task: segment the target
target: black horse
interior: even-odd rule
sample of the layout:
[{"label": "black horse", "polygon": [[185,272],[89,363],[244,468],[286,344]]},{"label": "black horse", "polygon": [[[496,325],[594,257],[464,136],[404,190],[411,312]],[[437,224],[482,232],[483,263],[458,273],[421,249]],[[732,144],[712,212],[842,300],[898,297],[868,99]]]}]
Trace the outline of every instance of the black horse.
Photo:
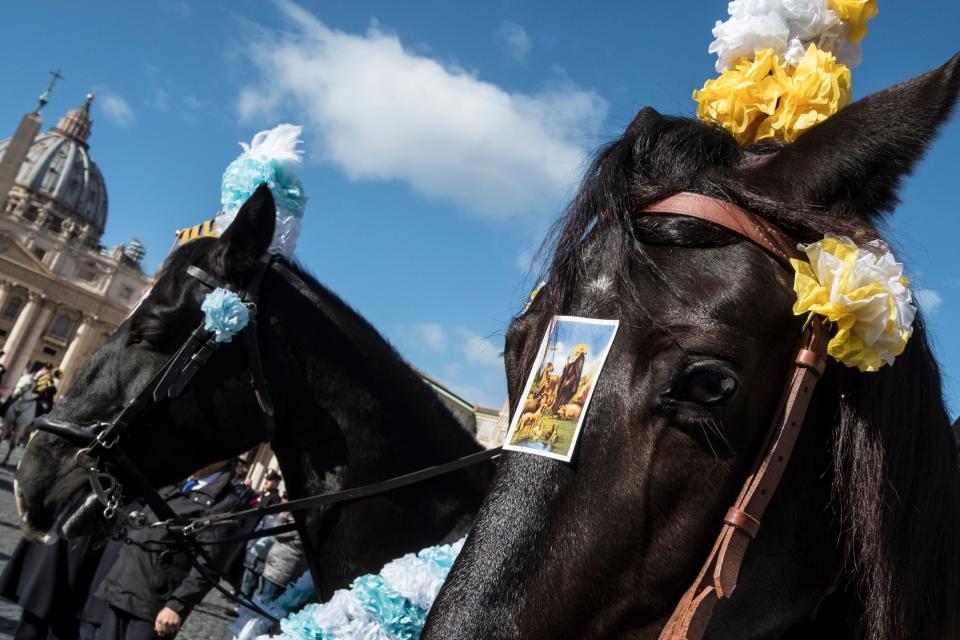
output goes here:
[{"label": "black horse", "polygon": [[[280,463],[291,499],[367,484],[474,453],[481,448],[419,377],[368,323],[295,264],[278,258],[264,274],[258,302],[258,334],[265,375],[276,409],[276,434],[271,443]],[[51,416],[79,424],[112,420],[175,352],[201,320],[200,302],[210,290],[185,272],[192,265],[237,288],[245,284],[273,237],[275,208],[269,189],[261,185],[220,239],[199,239],[176,250],[162,267],[150,294],[86,364]],[[320,596],[326,597],[358,575],[374,571],[396,556],[464,535],[481,503],[491,470],[487,464],[369,499],[298,514],[297,520]],[[241,338],[224,345],[201,370],[181,397],[151,405],[122,435],[118,444],[157,488],[180,480],[205,464],[240,454],[257,445],[263,434],[262,416],[249,383],[247,354]],[[34,538],[68,523],[67,537],[105,529],[100,507],[91,499],[87,477],[73,462],[77,448],[58,436],[40,432],[28,445],[16,474],[26,534]],[[124,487],[136,486],[118,473]]]},{"label": "black horse", "polygon": [[[758,246],[711,223],[690,217],[637,214],[645,207],[679,191],[695,192],[736,204],[800,242],[818,241],[827,233],[848,235],[860,243],[880,236],[881,213],[894,209],[898,188],[953,107],[960,87],[959,55],[942,68],[854,103],[789,144],[764,141],[742,149],[726,131],[688,119],[662,116],[649,108],[640,111],[621,137],[599,151],[556,233],[545,288],[508,330],[505,355],[511,406],[515,406],[548,321],[557,314],[620,319],[620,329],[598,384],[572,465],[514,452],[503,457],[470,536],[431,612],[423,639],[657,638],[681,597],[695,579],[756,456],[779,399],[804,319],[793,316],[792,273]],[[920,317],[905,352],[879,373],[860,373],[833,361],[818,385],[794,454],[744,563],[736,593],[716,606],[706,639],[858,637],[887,640],[960,637],[960,489],[956,451],[941,394],[941,379]]]}]

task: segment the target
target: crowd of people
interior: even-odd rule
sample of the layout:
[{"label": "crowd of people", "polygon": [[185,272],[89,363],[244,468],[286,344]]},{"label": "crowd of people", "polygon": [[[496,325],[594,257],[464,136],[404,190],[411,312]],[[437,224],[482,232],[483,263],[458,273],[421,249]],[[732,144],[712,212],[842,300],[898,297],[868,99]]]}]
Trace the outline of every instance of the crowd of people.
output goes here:
[{"label": "crowd of people", "polygon": [[[209,464],[178,484],[159,490],[161,496],[178,517],[193,518],[254,508],[250,515],[228,526],[211,528],[197,536],[202,553],[190,552],[177,544],[177,537],[166,529],[130,524],[122,538],[106,542],[99,535],[75,540],[54,539],[44,544],[21,540],[0,575],[0,596],[20,605],[23,613],[14,637],[18,640],[45,640],[79,638],[86,640],[151,640],[175,638],[190,613],[214,586],[209,578],[215,576],[226,582],[231,590],[268,601],[277,597],[307,569],[304,549],[296,530],[248,541],[236,541],[247,534],[292,522],[289,513],[260,517],[259,510],[286,500],[281,491],[282,478],[277,471],[269,471],[256,491],[246,479],[246,466],[240,458]],[[55,370],[36,375],[25,388],[42,397],[55,397]],[[158,520],[147,504],[127,504],[124,513],[141,512],[147,524]],[[23,391],[9,405],[6,412],[27,393]],[[10,450],[19,436],[12,435]]]}]

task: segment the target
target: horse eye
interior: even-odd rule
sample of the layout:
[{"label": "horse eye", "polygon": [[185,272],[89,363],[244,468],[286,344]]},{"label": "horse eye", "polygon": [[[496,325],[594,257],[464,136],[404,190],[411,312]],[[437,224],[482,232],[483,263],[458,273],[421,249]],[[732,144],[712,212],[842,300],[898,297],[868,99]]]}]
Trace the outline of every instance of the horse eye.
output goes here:
[{"label": "horse eye", "polygon": [[735,393],[738,387],[738,380],[732,373],[721,367],[707,365],[694,367],[683,377],[674,394],[677,400],[690,402],[707,407],[713,407],[722,405]]}]

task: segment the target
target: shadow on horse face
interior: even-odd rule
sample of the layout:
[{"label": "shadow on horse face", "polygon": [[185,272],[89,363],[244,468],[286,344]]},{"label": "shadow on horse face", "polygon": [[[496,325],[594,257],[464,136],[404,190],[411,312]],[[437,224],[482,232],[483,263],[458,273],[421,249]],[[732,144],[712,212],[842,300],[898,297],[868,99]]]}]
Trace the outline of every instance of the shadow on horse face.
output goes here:
[{"label": "shadow on horse face", "polygon": [[[202,320],[201,302],[210,289],[186,274],[187,266],[197,266],[232,286],[241,287],[273,236],[274,205],[268,189],[260,189],[240,211],[233,225],[218,239],[201,239],[177,249],[164,264],[150,293],[84,366],[71,387],[54,409],[50,417],[82,425],[112,421],[138,392],[146,386]],[[179,481],[204,465],[242,453],[263,439],[263,419],[250,387],[247,363],[241,339],[222,346],[196,376],[181,396],[150,404],[123,433],[118,444],[155,488]],[[26,449],[17,472],[18,491],[24,508],[23,523],[26,536],[36,539],[54,530],[69,537],[103,531],[107,527],[84,470],[77,466],[75,458],[78,448],[60,437],[38,431]],[[138,497],[121,473],[114,473],[126,487],[125,500]]]},{"label": "shadow on horse face", "polygon": [[[620,328],[597,385],[571,465],[520,453],[505,454],[466,544],[432,610],[422,638],[656,638],[702,566],[775,415],[802,325],[792,314],[791,273],[751,243],[699,219],[638,215],[643,208],[677,192],[692,191],[738,203],[790,233],[799,242],[813,242],[831,231],[864,241],[877,237],[874,218],[894,205],[896,188],[955,101],[960,83],[959,55],[941,69],[851,105],[790,145],[767,142],[742,150],[726,132],[687,119],[663,117],[651,109],[642,110],[620,139],[600,150],[556,234],[545,286],[508,332],[505,357],[511,404],[515,407],[550,317],[563,314],[620,320]],[[956,497],[957,467],[933,360],[919,319],[909,346],[893,367],[865,375],[832,364],[818,387],[797,446],[745,561],[734,597],[717,604],[706,638],[826,637],[807,626],[827,599],[838,608],[823,626],[844,637],[957,637],[957,514]],[[936,602],[908,587],[934,575],[949,596],[937,593]],[[943,544],[930,542],[928,526],[949,532]],[[911,505],[925,504],[923,526]],[[912,469],[918,458],[936,471]],[[925,435],[905,439],[904,429]]]}]

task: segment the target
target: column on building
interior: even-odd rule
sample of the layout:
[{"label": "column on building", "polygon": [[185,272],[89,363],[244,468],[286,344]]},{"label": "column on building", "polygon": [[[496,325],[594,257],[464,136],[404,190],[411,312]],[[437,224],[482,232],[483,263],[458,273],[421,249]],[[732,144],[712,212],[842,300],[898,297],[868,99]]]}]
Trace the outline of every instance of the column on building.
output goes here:
[{"label": "column on building", "polygon": [[8,367],[9,379],[14,379],[22,375],[29,365],[30,359],[54,309],[55,305],[44,296],[36,292],[29,292],[28,297],[28,302],[18,318],[12,330],[7,345],[12,343],[10,353],[5,353],[4,358],[12,354]]},{"label": "column on building", "polygon": [[60,364],[60,368],[64,371],[64,376],[59,386],[62,393],[67,390],[91,352],[97,339],[97,321],[96,317],[84,314],[71,342]]},{"label": "column on building", "polygon": [[8,303],[13,287],[12,283],[7,280],[0,280],[0,314],[2,314]]},{"label": "column on building", "polygon": [[4,353],[0,360],[7,370],[7,379],[15,379],[21,375],[20,370],[15,370],[15,366],[23,346],[25,338],[33,327],[41,308],[42,296],[38,293],[30,291],[28,295],[27,303],[20,312],[5,342],[3,349]]}]

